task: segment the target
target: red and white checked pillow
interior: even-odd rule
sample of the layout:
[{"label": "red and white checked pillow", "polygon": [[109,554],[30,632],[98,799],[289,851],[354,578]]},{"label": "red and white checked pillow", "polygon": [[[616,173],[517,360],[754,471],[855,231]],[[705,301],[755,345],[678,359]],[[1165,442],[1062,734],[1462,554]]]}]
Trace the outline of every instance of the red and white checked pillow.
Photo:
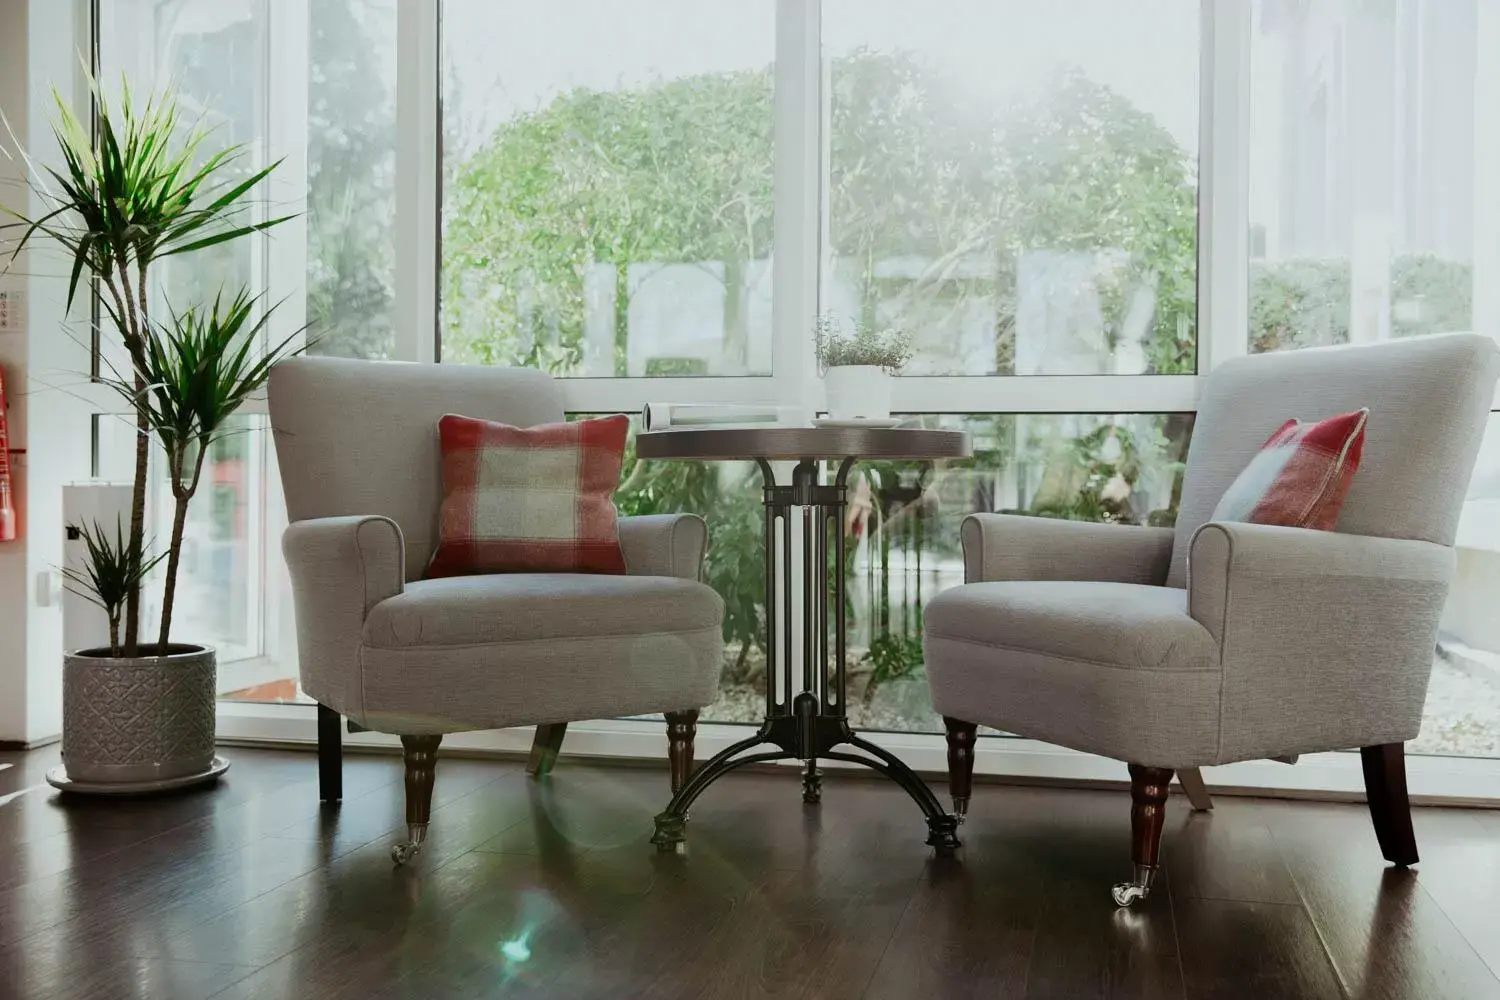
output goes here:
[{"label": "red and white checked pillow", "polygon": [[439,421],[444,493],[439,526],[439,542],[427,569],[427,578],[510,572],[565,572],[624,574],[625,568],[612,494],[619,481],[629,422],[625,415],[521,428],[500,423],[450,414]]},{"label": "red and white checked pillow", "polygon": [[1361,460],[1369,410],[1363,409],[1309,424],[1290,419],[1270,437],[1220,500],[1210,520],[1248,522],[1333,531]]}]

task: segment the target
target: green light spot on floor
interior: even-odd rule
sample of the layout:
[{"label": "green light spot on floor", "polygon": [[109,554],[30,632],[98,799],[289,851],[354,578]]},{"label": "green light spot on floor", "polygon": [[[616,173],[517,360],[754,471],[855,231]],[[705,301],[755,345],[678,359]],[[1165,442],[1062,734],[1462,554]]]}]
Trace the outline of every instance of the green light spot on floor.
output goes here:
[{"label": "green light spot on floor", "polygon": [[524,937],[503,942],[500,946],[501,953],[509,960],[514,963],[525,963],[531,956],[531,951]]}]

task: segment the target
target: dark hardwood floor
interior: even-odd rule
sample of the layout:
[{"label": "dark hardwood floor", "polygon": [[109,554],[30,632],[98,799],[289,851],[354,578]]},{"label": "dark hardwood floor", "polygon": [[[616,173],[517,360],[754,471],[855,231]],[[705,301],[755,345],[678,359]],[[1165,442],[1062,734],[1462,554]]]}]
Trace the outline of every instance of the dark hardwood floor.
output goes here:
[{"label": "dark hardwood floor", "polygon": [[957,860],[933,860],[919,813],[898,788],[862,778],[828,777],[821,807],[803,806],[796,774],[742,774],[718,783],[694,808],[688,856],[657,856],[648,843],[652,816],[667,801],[667,770],[559,763],[548,784],[529,782],[518,764],[444,758],[439,765],[430,842],[413,866],[393,870],[387,853],[402,819],[399,757],[346,756],[343,806],[320,810],[313,754],[229,749],[235,765],[219,788],[172,797],[120,802],[62,799],[42,781],[57,749],[1,755],[0,832],[0,999],[76,998],[608,998],[804,997],[951,1000],[958,998],[1500,998],[1500,814],[1423,808],[1415,819],[1424,862],[1406,873],[1385,867],[1363,806],[1220,798],[1214,814],[1191,814],[1181,796],[1171,796],[1158,892],[1136,911],[1116,911],[1107,888],[1128,872],[1128,794],[979,784]]}]

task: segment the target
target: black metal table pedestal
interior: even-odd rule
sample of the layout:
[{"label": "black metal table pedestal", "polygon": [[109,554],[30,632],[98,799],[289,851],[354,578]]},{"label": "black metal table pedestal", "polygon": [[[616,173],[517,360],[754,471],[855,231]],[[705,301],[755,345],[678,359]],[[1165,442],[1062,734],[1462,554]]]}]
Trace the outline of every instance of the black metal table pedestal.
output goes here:
[{"label": "black metal table pedestal", "polygon": [[[844,532],[848,472],[856,460],[849,456],[842,461],[834,485],[819,485],[816,460],[802,459],[794,470],[791,486],[777,486],[769,463],[757,459],[764,480],[767,636],[766,651],[766,718],[756,734],[723,750],[697,768],[656,820],[653,842],[664,852],[683,848],[688,810],[696,798],[718,778],[746,764],[796,759],[803,762],[803,800],[812,804],[821,798],[820,759],[856,763],[874,769],[899,785],[914,799],[928,820],[928,843],[943,857],[958,849],[957,818],[947,813],[926,783],[893,754],[855,735],[846,718]],[[793,630],[787,627],[779,655],[776,590],[778,562],[788,603],[792,594],[792,519],[798,509],[802,520],[803,612],[803,667],[800,690],[793,683]],[[833,665],[829,677],[829,620],[833,625]],[[834,569],[830,610],[830,534]],[[777,521],[781,524],[780,560],[777,556]],[[779,660],[782,683],[778,697],[777,670]]]}]

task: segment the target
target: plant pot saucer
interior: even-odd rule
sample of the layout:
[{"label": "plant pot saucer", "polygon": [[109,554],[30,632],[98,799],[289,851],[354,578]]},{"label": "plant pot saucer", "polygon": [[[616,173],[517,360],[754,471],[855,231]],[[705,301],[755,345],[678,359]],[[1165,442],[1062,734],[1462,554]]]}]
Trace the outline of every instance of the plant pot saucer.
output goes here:
[{"label": "plant pot saucer", "polygon": [[67,775],[65,765],[60,765],[48,771],[45,776],[48,783],[61,791],[73,793],[122,796],[141,795],[185,788],[215,781],[229,768],[229,761],[216,755],[207,769],[198,773],[170,778],[133,782],[80,782],[71,780]]}]

